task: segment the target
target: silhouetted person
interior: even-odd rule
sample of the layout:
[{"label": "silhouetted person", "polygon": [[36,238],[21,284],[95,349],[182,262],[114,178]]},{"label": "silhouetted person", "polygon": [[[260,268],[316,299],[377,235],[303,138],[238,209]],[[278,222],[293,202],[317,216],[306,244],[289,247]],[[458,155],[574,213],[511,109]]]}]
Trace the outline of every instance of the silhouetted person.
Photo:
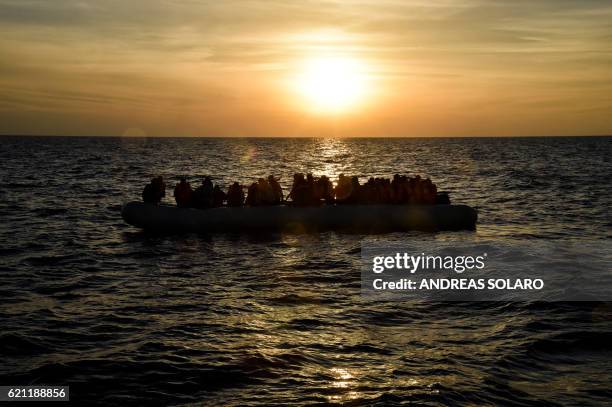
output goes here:
[{"label": "silhouetted person", "polygon": [[304,195],[303,192],[306,187],[306,181],[303,173],[296,173],[293,177],[293,183],[290,192],[288,196],[292,201],[293,205],[297,205],[297,201],[303,201],[302,196]]},{"label": "silhouetted person", "polygon": [[399,174],[395,174],[391,182],[392,198],[392,203],[396,204],[400,204],[402,200],[402,194],[401,177]]},{"label": "silhouetted person", "polygon": [[158,176],[153,178],[150,183],[145,186],[142,193],[142,198],[144,202],[158,204],[160,203],[162,198],[165,197],[165,190],[166,186],[162,176]]},{"label": "silhouetted person", "polygon": [[230,207],[238,207],[243,206],[245,198],[242,186],[238,182],[234,182],[229,188],[227,194],[227,205]]},{"label": "silhouetted person", "polygon": [[418,180],[415,178],[407,178],[406,176],[402,176],[402,189],[403,193],[402,197],[401,204],[417,204],[419,199],[418,194]]},{"label": "silhouetted person", "polygon": [[276,202],[275,194],[271,186],[265,178],[259,178],[257,183],[258,195],[260,201],[260,205],[274,205]]},{"label": "silhouetted person", "polygon": [[393,198],[393,191],[391,186],[391,182],[388,178],[384,178],[382,181],[382,203],[387,204],[392,204],[394,199]]},{"label": "silhouetted person", "polygon": [[420,175],[416,175],[413,180],[413,190],[412,188],[413,196],[413,202],[417,204],[423,204],[424,202],[424,194],[423,183],[421,178]]},{"label": "silhouetted person", "polygon": [[312,173],[307,173],[306,177],[306,181],[308,185],[310,185],[314,186],[314,178]]},{"label": "silhouetted person", "polygon": [[185,178],[181,178],[179,183],[175,187],[174,192],[174,196],[178,207],[190,207],[192,204],[192,196],[193,192],[191,187],[189,183],[187,182]]},{"label": "silhouetted person", "polygon": [[347,199],[347,203],[354,204],[358,204],[362,202],[363,201],[362,194],[362,189],[357,176],[352,176],[350,180],[351,187],[351,191],[349,196]]},{"label": "silhouetted person", "polygon": [[274,198],[272,204],[276,204],[274,205],[280,204],[283,200],[283,194],[282,189],[278,181],[273,175],[269,175],[267,181],[273,193]]},{"label": "silhouetted person", "polygon": [[338,182],[334,190],[335,198],[336,202],[341,204],[344,203],[348,203],[349,198],[352,192],[352,188],[351,179],[343,174],[339,174]]},{"label": "silhouetted person", "polygon": [[316,181],[312,173],[308,173],[306,176],[306,187],[307,185],[306,194],[306,205],[313,206],[322,204],[321,203],[320,197],[317,196],[316,191]]},{"label": "silhouetted person", "polygon": [[223,205],[223,201],[226,199],[226,195],[222,190],[219,185],[215,185],[212,192],[212,206],[215,207],[219,207]]},{"label": "silhouetted person", "polygon": [[311,206],[319,204],[316,199],[315,195],[314,180],[312,174],[308,174],[306,180],[303,173],[298,173],[294,175],[294,180],[291,192],[290,192],[289,196],[292,200],[292,204],[296,206]]},{"label": "silhouetted person", "polygon": [[359,188],[361,189],[359,199],[357,203],[364,204],[372,204],[376,203],[376,192],[375,179],[371,176],[366,183]]},{"label": "silhouetted person", "polygon": [[259,183],[255,182],[248,187],[246,201],[246,205],[251,206],[258,206],[261,204],[261,200],[259,192],[258,184]]},{"label": "silhouetted person", "polygon": [[451,203],[450,198],[448,192],[443,192],[438,192],[436,198],[436,204],[442,204],[447,205]]},{"label": "silhouetted person", "polygon": [[437,189],[435,185],[431,181],[428,177],[422,182],[423,198],[423,203],[431,205],[436,203],[437,197]]},{"label": "silhouetted person", "polygon": [[194,207],[199,208],[207,208],[213,206],[213,184],[210,177],[205,177],[200,186],[193,192],[193,196],[192,198]]},{"label": "silhouetted person", "polygon": [[323,175],[315,182],[315,196],[317,200],[324,200],[328,204],[332,204],[334,201],[334,193],[333,186],[330,180],[327,176]]}]

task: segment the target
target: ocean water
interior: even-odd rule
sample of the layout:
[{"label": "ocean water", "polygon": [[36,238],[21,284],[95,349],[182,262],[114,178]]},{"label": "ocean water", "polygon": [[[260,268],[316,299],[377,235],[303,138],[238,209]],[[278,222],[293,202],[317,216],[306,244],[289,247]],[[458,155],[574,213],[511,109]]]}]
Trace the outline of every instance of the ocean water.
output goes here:
[{"label": "ocean water", "polygon": [[[363,241],[428,242],[494,242],[511,247],[514,242],[570,241],[578,244],[612,239],[612,138],[336,139],[228,139],[1,137],[0,150],[0,385],[51,384],[70,385],[71,399],[93,405],[271,405],[275,404],[418,405],[603,405],[612,403],[612,316],[610,303],[538,303],[516,302],[450,303],[365,300],[360,294],[360,249]],[[457,203],[466,203],[480,210],[477,231],[434,233],[398,233],[370,236],[327,232],[318,234],[199,235],[151,236],[123,223],[120,213],[121,204],[139,198],[143,186],[153,175],[163,174],[168,184],[168,203],[174,181],[186,174],[195,185],[206,174],[225,186],[235,180],[245,183],[273,172],[287,189],[294,171],[328,175],[389,176],[397,172],[427,175]]]}]

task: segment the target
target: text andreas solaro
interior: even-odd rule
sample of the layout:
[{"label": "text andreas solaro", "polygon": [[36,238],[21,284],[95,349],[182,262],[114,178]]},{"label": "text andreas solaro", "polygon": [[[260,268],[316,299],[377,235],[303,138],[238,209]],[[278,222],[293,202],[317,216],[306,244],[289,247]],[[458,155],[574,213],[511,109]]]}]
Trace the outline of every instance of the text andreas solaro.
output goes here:
[{"label": "text andreas solaro", "polygon": [[490,273],[487,266],[488,254],[484,253],[467,255],[429,255],[423,252],[416,254],[401,251],[377,254],[370,257],[367,283],[370,287],[364,287],[370,292],[389,292],[409,294],[422,298],[452,300],[495,300],[499,293],[511,291],[537,291],[544,289],[544,280],[540,278],[519,278],[507,276],[500,276],[496,273]]}]

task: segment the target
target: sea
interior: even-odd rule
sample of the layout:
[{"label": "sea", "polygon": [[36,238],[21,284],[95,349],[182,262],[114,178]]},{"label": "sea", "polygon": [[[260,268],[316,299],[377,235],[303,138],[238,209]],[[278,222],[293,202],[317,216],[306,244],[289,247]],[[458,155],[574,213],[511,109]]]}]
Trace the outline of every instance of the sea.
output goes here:
[{"label": "sea", "polygon": [[[612,404],[612,314],[610,301],[574,302],[486,301],[482,302],[392,301],[364,298],[360,290],[361,249],[365,242],[385,242],[442,244],[480,242],[525,248],[543,242],[572,242],[571,248],[612,239],[612,137],[589,137],[341,139],[311,138],[235,138],[7,137],[0,137],[0,385],[70,385],[70,400],[85,405],[331,405],[367,406],[423,405],[599,406]],[[368,235],[334,233],[207,234],[151,235],[124,223],[120,214],[122,204],[139,199],[143,187],[153,176],[163,175],[168,186],[165,202],[172,205],[172,187],[183,175],[196,187],[207,174],[224,187],[235,181],[245,184],[271,174],[279,177],[286,194],[296,171],[337,178],[339,174],[390,177],[396,173],[429,176],[452,200],[478,209],[477,230],[433,233],[409,232]]]}]

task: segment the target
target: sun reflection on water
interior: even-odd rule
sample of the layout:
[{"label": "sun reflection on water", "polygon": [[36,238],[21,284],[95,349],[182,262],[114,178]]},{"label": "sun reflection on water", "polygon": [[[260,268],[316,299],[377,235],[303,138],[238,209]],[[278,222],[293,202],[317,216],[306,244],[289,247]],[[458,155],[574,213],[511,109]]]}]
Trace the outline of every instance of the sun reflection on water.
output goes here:
[{"label": "sun reflection on water", "polygon": [[333,378],[328,386],[335,391],[340,391],[340,394],[333,394],[328,396],[328,401],[337,403],[341,403],[359,398],[361,395],[358,391],[354,390],[357,386],[357,383],[355,375],[345,368],[330,368],[330,372]]}]

